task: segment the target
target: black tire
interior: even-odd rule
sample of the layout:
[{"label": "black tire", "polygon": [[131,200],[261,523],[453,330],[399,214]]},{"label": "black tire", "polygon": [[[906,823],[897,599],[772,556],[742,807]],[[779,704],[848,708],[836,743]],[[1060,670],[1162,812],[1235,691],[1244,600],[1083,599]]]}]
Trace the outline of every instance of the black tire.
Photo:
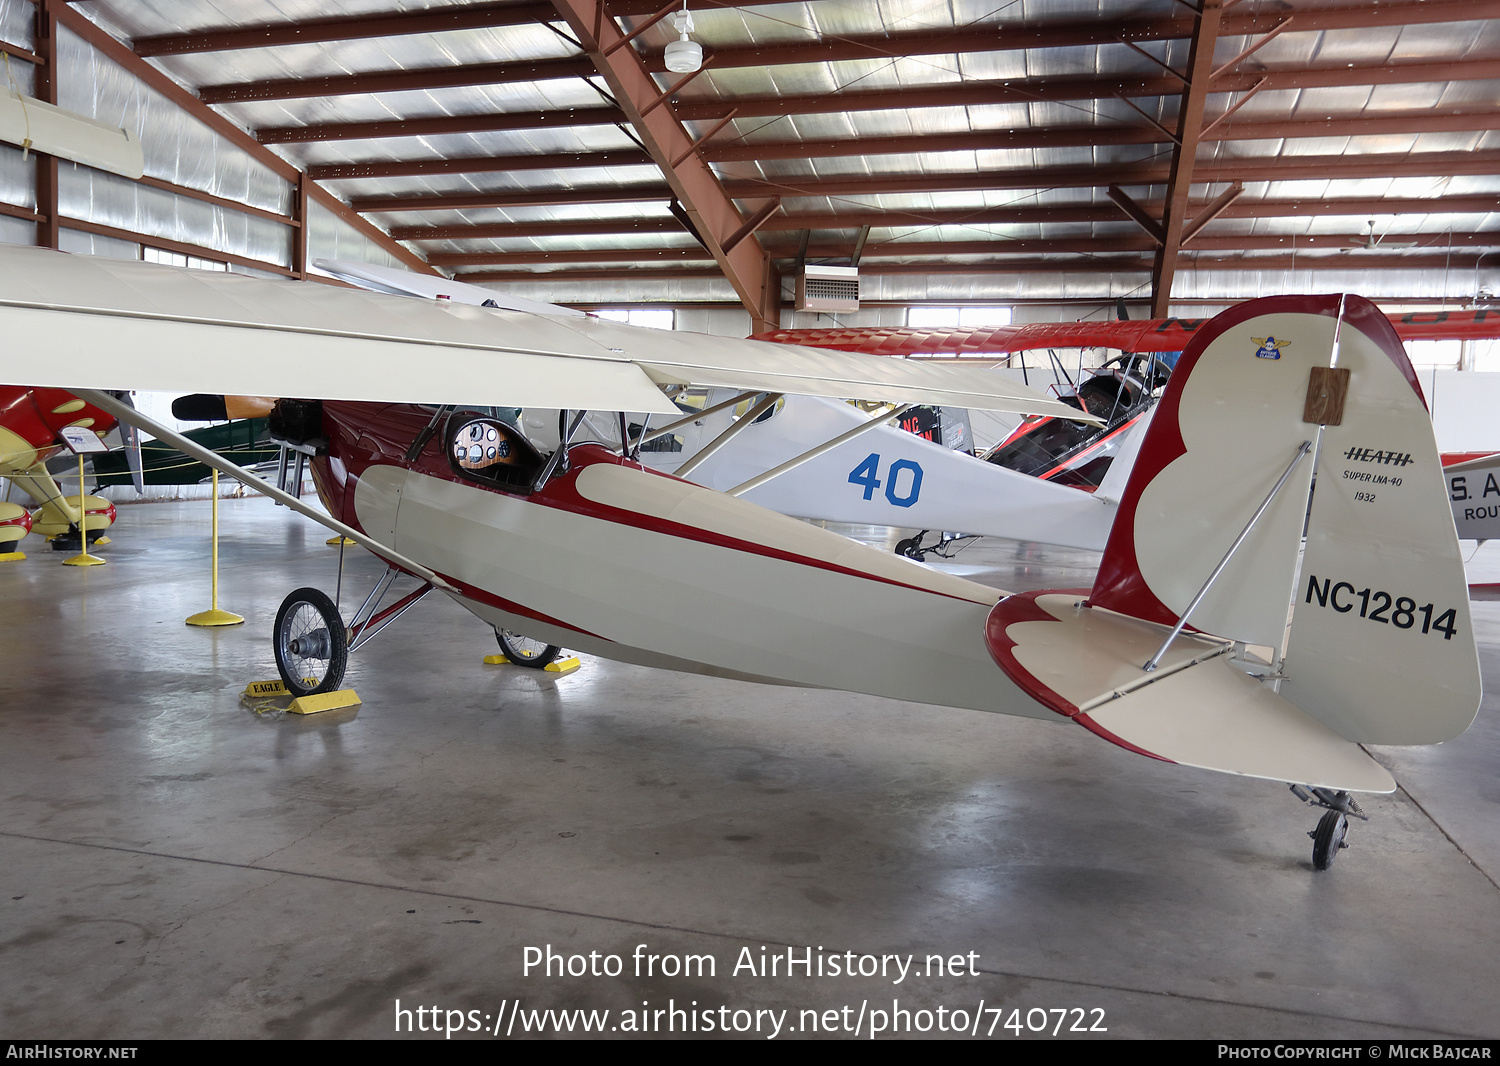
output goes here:
[{"label": "black tire", "polygon": [[508,630],[496,628],[495,633],[498,645],[505,656],[512,664],[529,668],[541,669],[553,662],[561,655],[562,651],[560,647],[526,637]]},{"label": "black tire", "polygon": [[1336,810],[1329,810],[1322,817],[1313,835],[1313,865],[1316,870],[1325,870],[1330,868],[1339,851],[1346,846],[1344,842],[1347,834],[1347,818],[1344,813]]},{"label": "black tire", "polygon": [[893,550],[895,554],[918,561],[922,561],[925,555],[925,551],[921,545],[926,532],[925,530],[915,536],[898,541]]},{"label": "black tire", "polygon": [[316,588],[301,588],[288,595],[280,605],[273,629],[273,649],[279,674],[288,691],[296,697],[337,690],[343,680],[348,658],[348,634],[337,608],[327,595]]}]

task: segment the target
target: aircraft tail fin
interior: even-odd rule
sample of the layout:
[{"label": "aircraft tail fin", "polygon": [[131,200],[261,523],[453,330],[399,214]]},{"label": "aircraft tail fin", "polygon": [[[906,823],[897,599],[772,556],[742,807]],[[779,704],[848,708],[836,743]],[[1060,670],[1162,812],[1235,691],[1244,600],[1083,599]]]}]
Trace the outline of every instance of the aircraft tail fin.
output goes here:
[{"label": "aircraft tail fin", "polygon": [[1398,744],[1432,743],[1459,735],[1472,720],[1479,702],[1479,674],[1462,563],[1430,421],[1415,375],[1390,322],[1368,300],[1337,295],[1273,297],[1232,307],[1199,331],[1179,362],[1147,434],[1121,500],[1089,606],[1172,627],[1190,610],[1189,628],[1269,649],[1280,666],[1279,694],[1347,741]]},{"label": "aircraft tail fin", "polygon": [[1465,572],[1448,492],[1428,412],[1404,348],[1388,318],[1367,302],[1350,300],[1339,345],[1338,368],[1351,372],[1341,421],[1323,426],[1317,488],[1309,508],[1305,553],[1294,599],[1281,693],[1344,736],[1363,743],[1426,744],[1448,740],[1464,732],[1477,714],[1481,685]]}]

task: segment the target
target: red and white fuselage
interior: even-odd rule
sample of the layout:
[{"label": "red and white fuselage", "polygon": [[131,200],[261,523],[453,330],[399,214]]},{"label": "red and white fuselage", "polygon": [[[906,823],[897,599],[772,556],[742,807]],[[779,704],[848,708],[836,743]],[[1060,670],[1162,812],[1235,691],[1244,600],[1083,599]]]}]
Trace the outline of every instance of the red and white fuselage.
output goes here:
[{"label": "red and white fuselage", "polygon": [[1047,718],[1052,715],[1002,676],[986,648],[983,622],[1001,593],[625,460],[595,445],[574,447],[568,469],[531,495],[507,492],[465,478],[450,465],[439,435],[408,465],[403,453],[431,418],[431,411],[409,406],[329,402],[322,413],[330,453],[313,464],[320,494],[332,514],[441,574],[462,592],[461,603],[490,624],[621,661],[776,683],[844,689],[914,701]]}]

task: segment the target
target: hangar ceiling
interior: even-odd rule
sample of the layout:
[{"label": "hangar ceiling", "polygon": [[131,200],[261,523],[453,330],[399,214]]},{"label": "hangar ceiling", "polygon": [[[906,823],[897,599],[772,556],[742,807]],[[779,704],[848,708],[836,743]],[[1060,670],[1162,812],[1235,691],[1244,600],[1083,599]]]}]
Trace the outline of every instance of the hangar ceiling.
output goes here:
[{"label": "hangar ceiling", "polygon": [[[810,0],[688,0],[706,62],[698,74],[668,74],[662,59],[681,0],[502,0],[93,0],[66,8],[63,20],[85,16],[117,42],[116,61],[165,74],[193,107],[235,128],[294,168],[304,194],[332,201],[404,246],[403,257],[479,283],[726,280],[757,322],[775,321],[785,279],[801,262],[859,264],[862,275],[1108,275],[1150,300],[1159,315],[1184,278],[1291,270],[1452,274],[1475,279],[1455,291],[1474,295],[1485,256],[1500,257],[1500,0]],[[5,47],[24,60],[30,41]]]}]

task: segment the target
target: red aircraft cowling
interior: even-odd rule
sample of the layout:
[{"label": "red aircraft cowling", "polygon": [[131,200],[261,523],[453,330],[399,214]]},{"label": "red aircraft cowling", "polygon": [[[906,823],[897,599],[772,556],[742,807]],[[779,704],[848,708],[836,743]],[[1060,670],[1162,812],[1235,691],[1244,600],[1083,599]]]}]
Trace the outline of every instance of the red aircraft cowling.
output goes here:
[{"label": "red aircraft cowling", "polygon": [[75,425],[90,428],[103,435],[116,425],[114,417],[84,402],[66,390],[55,388],[31,388],[0,386],[0,456],[0,474],[7,469],[23,470],[50,458],[63,446],[59,436],[61,429]]}]

